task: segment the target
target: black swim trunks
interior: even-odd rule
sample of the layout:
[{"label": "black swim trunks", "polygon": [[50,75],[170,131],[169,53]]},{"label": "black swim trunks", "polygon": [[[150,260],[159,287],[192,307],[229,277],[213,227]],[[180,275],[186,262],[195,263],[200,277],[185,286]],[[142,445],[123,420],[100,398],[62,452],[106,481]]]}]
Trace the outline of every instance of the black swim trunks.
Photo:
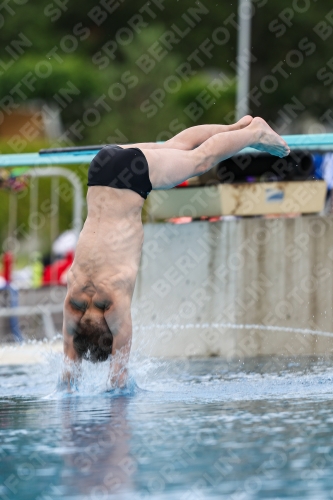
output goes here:
[{"label": "black swim trunks", "polygon": [[136,148],[123,148],[119,146],[104,146],[93,159],[90,165],[88,173],[88,186],[107,186],[120,189],[129,189],[134,191],[145,199],[152,189],[151,182],[149,176],[148,164],[146,158],[140,149]]}]

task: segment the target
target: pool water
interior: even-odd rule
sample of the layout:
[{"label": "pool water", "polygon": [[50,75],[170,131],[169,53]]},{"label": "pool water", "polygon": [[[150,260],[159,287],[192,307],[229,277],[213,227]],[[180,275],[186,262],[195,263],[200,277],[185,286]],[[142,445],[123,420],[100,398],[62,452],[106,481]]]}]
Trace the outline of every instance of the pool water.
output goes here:
[{"label": "pool water", "polygon": [[227,362],[217,358],[183,361],[136,360],[131,368],[132,379],[129,389],[123,393],[106,392],[107,364],[95,365],[84,363],[82,379],[75,394],[65,394],[56,388],[61,363],[59,355],[53,355],[42,365],[0,366],[0,433],[1,439],[0,500],[104,499],[165,499],[186,500],[209,499],[245,500],[264,499],[333,499],[333,368],[331,359],[282,359],[270,358],[252,359],[245,362]]}]

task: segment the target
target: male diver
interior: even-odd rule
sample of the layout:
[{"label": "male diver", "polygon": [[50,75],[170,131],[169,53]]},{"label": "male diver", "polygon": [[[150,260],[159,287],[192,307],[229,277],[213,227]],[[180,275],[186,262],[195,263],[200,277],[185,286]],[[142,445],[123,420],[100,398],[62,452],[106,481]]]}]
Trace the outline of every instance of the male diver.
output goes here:
[{"label": "male diver", "polygon": [[247,146],[280,157],[288,156],[290,150],[285,141],[261,118],[246,116],[234,125],[204,125],[188,128],[163,144],[147,143],[118,146],[106,146],[99,151],[90,164],[88,175],[88,191],[87,196],[88,214],[79,238],[74,261],[68,273],[68,290],[64,305],[64,316],[63,333],[65,361],[75,363],[85,358],[95,361],[104,361],[111,355],[111,384],[121,387],[126,384],[128,362],[130,353],[132,334],[131,303],[143,245],[143,228],[141,220],[141,211],[145,200],[152,189],[166,189],[171,188],[194,176],[202,175],[219,162],[236,154]]}]

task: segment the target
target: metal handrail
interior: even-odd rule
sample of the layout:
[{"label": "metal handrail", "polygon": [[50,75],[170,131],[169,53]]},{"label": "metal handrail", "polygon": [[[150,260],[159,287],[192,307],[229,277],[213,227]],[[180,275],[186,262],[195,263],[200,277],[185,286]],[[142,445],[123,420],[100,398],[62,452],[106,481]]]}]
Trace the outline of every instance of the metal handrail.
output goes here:
[{"label": "metal handrail", "polygon": [[4,308],[0,308],[0,317],[24,316],[41,315],[47,313],[59,313],[63,311],[63,302],[58,304],[48,304],[33,306],[20,306],[9,308],[10,307]]},{"label": "metal handrail", "polygon": [[[65,168],[57,166],[41,168],[31,168],[24,174],[30,177],[64,177],[73,185],[73,214],[72,227],[77,241],[82,227],[83,220],[82,215],[84,201],[82,185],[79,177],[73,172]],[[62,312],[63,308],[63,304],[48,304],[50,305],[26,306],[8,307],[0,308],[0,317],[9,317],[38,315],[42,316],[45,334],[48,338],[52,338],[57,334],[51,314]]]},{"label": "metal handrail", "polygon": [[83,223],[82,214],[84,201],[82,185],[79,177],[75,173],[68,169],[62,167],[56,166],[51,167],[39,168],[32,168],[28,170],[23,174],[32,177],[64,177],[72,184],[74,193],[73,198],[73,216],[72,227],[74,231],[77,240],[79,236]]},{"label": "metal handrail", "polygon": [[63,311],[63,304],[47,304],[35,306],[19,306],[11,308],[0,308],[0,317],[28,316],[35,315],[39,315],[42,317],[45,333],[47,338],[50,339],[54,338],[57,333],[52,317],[52,313],[59,313]]}]

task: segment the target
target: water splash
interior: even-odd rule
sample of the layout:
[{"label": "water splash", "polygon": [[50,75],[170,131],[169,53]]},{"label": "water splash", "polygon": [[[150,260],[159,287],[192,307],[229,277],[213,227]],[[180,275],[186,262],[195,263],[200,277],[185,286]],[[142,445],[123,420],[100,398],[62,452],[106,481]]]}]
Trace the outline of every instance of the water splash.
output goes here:
[{"label": "water splash", "polygon": [[163,324],[143,325],[134,327],[134,331],[139,330],[146,330],[146,331],[158,329],[171,330],[198,329],[212,328],[217,329],[239,329],[250,330],[273,331],[293,333],[298,333],[306,335],[316,335],[326,337],[333,338],[333,332],[329,332],[318,330],[277,326],[270,325],[248,324],[220,323],[202,323],[174,324],[168,323],[170,324]]},{"label": "water splash", "polygon": [[[144,391],[166,391],[176,394],[178,390],[181,398],[184,388],[188,390],[186,375],[191,368],[190,360],[183,360],[178,364],[162,358],[157,359],[149,356],[149,334],[141,339],[137,349],[132,352],[129,369],[130,375],[129,383],[125,389],[113,391],[108,383],[109,377],[109,363],[105,362],[95,365],[83,360],[77,391],[72,394],[88,396],[105,394],[112,397],[123,396],[133,396]],[[63,366],[63,353],[52,351],[42,353],[44,354],[32,370],[32,365],[12,367],[3,362],[2,370],[4,375],[11,375],[6,386],[7,377],[3,377],[1,395],[12,395],[16,380],[24,379],[24,384],[14,391],[16,395],[25,396],[29,394],[44,396],[48,399],[56,399],[64,397],[64,392],[59,389],[59,376],[62,372]],[[138,325],[134,327],[135,331],[171,330],[180,332],[191,329],[226,329],[249,331],[250,336],[253,331],[284,332],[333,338],[333,333],[319,330],[268,325],[226,323],[220,322],[212,322],[210,323],[197,323],[177,324],[173,323]],[[26,341],[25,345],[31,344],[37,348],[54,342],[32,341]],[[16,350],[25,347],[14,344],[3,349],[3,355],[6,360],[6,350]],[[56,341],[62,337],[58,336]]]}]

